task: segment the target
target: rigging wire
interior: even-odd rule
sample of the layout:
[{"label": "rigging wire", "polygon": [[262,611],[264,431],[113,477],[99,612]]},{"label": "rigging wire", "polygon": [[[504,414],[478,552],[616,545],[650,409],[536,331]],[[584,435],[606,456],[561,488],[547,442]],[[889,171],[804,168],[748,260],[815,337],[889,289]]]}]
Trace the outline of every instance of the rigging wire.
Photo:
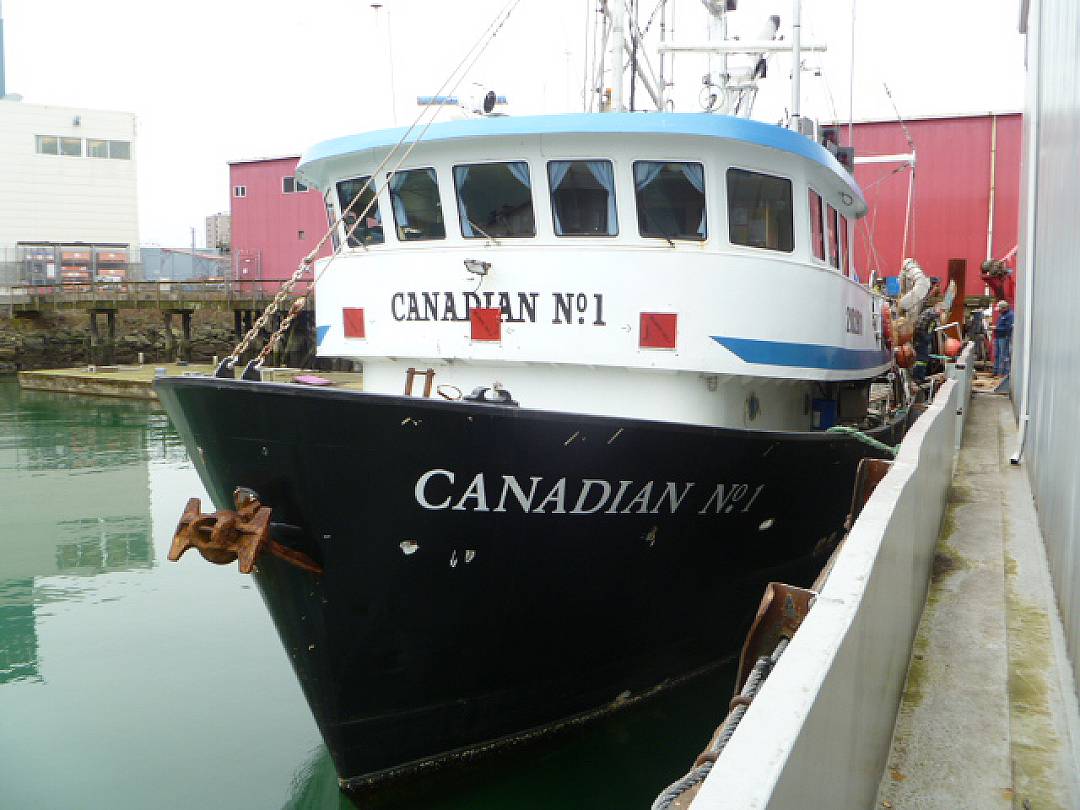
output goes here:
[{"label": "rigging wire", "polygon": [[854,85],[856,30],[855,26],[856,20],[856,4],[857,0],[851,0],[851,51],[849,65],[849,111],[848,134],[848,146],[854,148],[853,110],[854,108]]},{"label": "rigging wire", "polygon": [[629,0],[631,27],[630,81],[629,108],[631,113],[635,111],[635,97],[637,74],[637,56],[640,33],[638,25],[638,19],[639,5],[638,0]]},{"label": "rigging wire", "polygon": [[[914,159],[916,149],[914,141],[905,121],[902,117],[887,84],[883,81],[883,88],[889,100],[906,139],[908,146],[913,157],[909,181],[908,198],[905,210],[905,222],[901,261],[906,257],[914,253],[915,237],[914,198],[916,175],[916,170]],[[910,251],[908,247],[908,242],[909,228],[910,232]]]},{"label": "rigging wire", "polygon": [[[312,281],[308,290],[294,301],[290,309],[253,363],[258,368],[302,309],[307,297],[333,261],[338,257],[355,230],[366,218],[381,192],[390,182],[404,161],[423,138],[441,109],[441,105],[426,105],[382,160],[347,206],[334,220],[311,252],[305,257],[289,279],[284,282],[270,303],[227,358],[222,361],[221,368],[233,368],[272,315],[277,312],[291,290],[314,261],[318,254],[375,179],[429,112],[430,118],[390,172],[381,186],[376,183],[376,189],[367,205],[347,231],[345,240],[339,243]],[[509,0],[446,78],[434,95],[441,96],[453,79],[452,94],[501,30],[521,0]]]},{"label": "rigging wire", "polygon": [[[482,37],[455,69],[436,93],[437,96],[442,94],[453,75],[470,56],[471,51],[482,45],[472,57],[450,89],[449,95],[453,95],[457,88],[504,26],[509,17],[521,0],[510,0],[505,9],[505,14],[500,13],[484,33],[491,32],[486,39]],[[441,107],[428,105],[434,108],[434,112],[422,128],[417,136],[410,144],[387,175],[382,185],[378,185],[371,200],[345,236],[351,236],[372,206],[376,204],[379,194],[389,185],[397,171],[424,137],[437,116]],[[365,185],[349,204],[349,209],[353,206],[374,178],[387,164],[395,151],[401,147],[409,133],[407,131],[377,167]],[[343,245],[339,245],[313,281],[313,285],[324,274],[332,259],[340,253]],[[427,106],[417,117],[414,127],[421,120],[428,110]],[[498,21],[500,15],[502,19]]]},{"label": "rigging wire", "polygon": [[593,19],[592,10],[592,0],[584,0],[585,13],[584,36],[584,40],[582,56],[582,85],[581,89],[582,111],[587,112],[589,62],[590,34],[590,25]]}]

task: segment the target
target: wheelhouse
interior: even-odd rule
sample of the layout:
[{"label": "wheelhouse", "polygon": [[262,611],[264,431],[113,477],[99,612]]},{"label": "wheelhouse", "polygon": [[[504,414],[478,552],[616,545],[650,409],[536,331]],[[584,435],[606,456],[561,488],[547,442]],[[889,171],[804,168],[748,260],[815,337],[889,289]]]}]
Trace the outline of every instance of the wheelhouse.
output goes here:
[{"label": "wheelhouse", "polygon": [[827,150],[795,133],[750,121],[707,115],[668,114],[610,115],[483,119],[435,124],[402,162],[383,160],[405,135],[405,130],[392,130],[321,143],[302,158],[299,175],[325,190],[329,217],[342,219],[335,236],[353,253],[472,245],[479,241],[487,246],[588,243],[593,247],[702,249],[711,252],[753,252],[803,262],[858,279],[852,255],[854,222],[867,206],[853,180]]}]

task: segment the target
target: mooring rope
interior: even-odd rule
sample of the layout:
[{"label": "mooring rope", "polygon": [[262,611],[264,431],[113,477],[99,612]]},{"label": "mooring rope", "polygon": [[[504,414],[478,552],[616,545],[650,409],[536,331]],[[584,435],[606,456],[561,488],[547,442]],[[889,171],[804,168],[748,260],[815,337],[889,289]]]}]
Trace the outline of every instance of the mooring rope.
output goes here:
[{"label": "mooring rope", "polygon": [[853,427],[839,425],[828,428],[826,432],[851,436],[857,440],[894,458],[897,454],[897,448],[886,444]]},{"label": "mooring rope", "polygon": [[790,642],[790,638],[782,637],[771,655],[758,657],[739,694],[730,703],[729,713],[705,749],[698,757],[690,771],[659,794],[651,806],[651,810],[667,810],[682,796],[705,780],[719,756],[725,748],[762,685]]}]

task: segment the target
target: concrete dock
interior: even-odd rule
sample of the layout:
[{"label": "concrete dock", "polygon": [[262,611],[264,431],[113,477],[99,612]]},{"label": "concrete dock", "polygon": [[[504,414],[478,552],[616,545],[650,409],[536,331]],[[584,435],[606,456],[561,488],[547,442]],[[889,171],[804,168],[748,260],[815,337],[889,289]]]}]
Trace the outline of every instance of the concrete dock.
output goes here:
[{"label": "concrete dock", "polygon": [[973,378],[971,359],[965,353],[899,447],[896,458],[855,521],[815,602],[700,786],[690,810],[794,810],[800,808],[915,810],[934,808],[1073,810],[1080,808],[1080,716],[1075,683],[1025,467],[1009,463],[1017,441],[1011,400]]},{"label": "concrete dock", "polygon": [[[168,376],[197,375],[212,375],[215,369],[214,365],[193,363],[184,365],[172,364],[96,366],[18,372],[18,382],[23,389],[85,395],[117,397],[157,401],[157,396],[153,389],[153,381],[160,368]],[[313,375],[330,381],[334,387],[362,391],[363,374],[358,372],[330,372],[303,370],[294,368],[263,368],[263,380],[271,382],[293,382],[297,376]]]},{"label": "concrete dock", "polygon": [[976,393],[971,402],[965,433],[951,488],[948,511],[936,546],[929,594],[916,636],[888,760],[879,791],[878,807],[900,810],[919,808],[1008,808],[1073,810],[1080,807],[1080,728],[1075,687],[1026,473],[1007,458],[1015,447],[1015,421],[1008,397]]}]

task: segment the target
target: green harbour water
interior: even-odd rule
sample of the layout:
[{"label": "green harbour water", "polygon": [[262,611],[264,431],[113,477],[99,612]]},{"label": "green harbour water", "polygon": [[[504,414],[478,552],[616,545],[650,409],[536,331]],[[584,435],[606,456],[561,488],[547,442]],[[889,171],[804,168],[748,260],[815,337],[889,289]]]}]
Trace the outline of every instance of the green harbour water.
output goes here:
[{"label": "green harbour water", "polygon": [[[353,808],[337,789],[336,775],[254,583],[232,567],[211,566],[191,551],[176,565],[165,560],[173,528],[188,497],[207,497],[164,411],[140,402],[21,391],[13,378],[0,376],[0,810],[163,810],[167,808]],[[434,810],[517,808],[648,808],[657,793],[687,769],[725,713],[734,672],[727,667],[556,740],[472,770],[452,785],[407,796],[386,796],[380,807]]]}]

